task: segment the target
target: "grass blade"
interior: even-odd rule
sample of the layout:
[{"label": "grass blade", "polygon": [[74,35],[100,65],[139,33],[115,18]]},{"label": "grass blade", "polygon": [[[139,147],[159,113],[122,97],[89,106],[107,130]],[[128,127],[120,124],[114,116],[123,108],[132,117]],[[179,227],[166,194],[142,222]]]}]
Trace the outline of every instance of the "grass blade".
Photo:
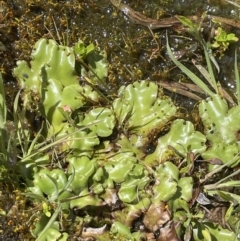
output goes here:
[{"label": "grass blade", "polygon": [[237,50],[235,50],[235,59],[234,68],[235,72],[236,86],[236,93],[237,97],[238,105],[240,104],[240,80],[238,68],[237,59]]},{"label": "grass blade", "polygon": [[57,208],[51,217],[47,224],[41,232],[37,238],[36,241],[40,241],[42,240],[41,238],[44,233],[52,226],[54,222],[57,218],[60,211],[61,211],[62,207],[60,202],[58,202],[58,204]]},{"label": "grass blade", "polygon": [[8,160],[8,154],[6,146],[7,135],[7,131],[6,131],[5,127],[7,116],[7,111],[5,95],[4,87],[3,83],[3,79],[1,73],[0,74],[0,151],[2,154],[4,162]]},{"label": "grass blade", "polygon": [[181,69],[183,73],[184,73],[198,86],[206,93],[210,96],[211,96],[215,95],[204,82],[191,71],[175,58],[173,54],[169,45],[168,36],[167,39],[167,50],[170,58],[174,63],[175,65]]}]

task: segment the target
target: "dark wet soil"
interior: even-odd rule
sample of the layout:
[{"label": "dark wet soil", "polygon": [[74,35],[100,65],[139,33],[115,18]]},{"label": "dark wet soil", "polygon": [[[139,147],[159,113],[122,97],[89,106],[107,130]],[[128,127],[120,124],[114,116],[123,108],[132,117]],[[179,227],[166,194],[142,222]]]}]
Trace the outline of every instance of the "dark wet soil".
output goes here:
[{"label": "dark wet soil", "polygon": [[[4,1],[0,1],[0,38],[5,50],[0,52],[1,67],[5,81],[13,87],[8,89],[10,97],[16,88],[12,74],[12,70],[16,64],[16,61],[22,59],[28,59],[33,45],[41,37],[53,38],[62,44],[71,46],[81,38],[87,44],[92,42],[100,48],[107,51],[109,63],[109,82],[112,90],[118,89],[118,87],[127,83],[143,79],[159,82],[163,79],[171,81],[178,81],[182,77],[180,73],[176,75],[176,71],[169,71],[173,68],[173,64],[167,60],[165,44],[166,29],[154,30],[154,34],[158,44],[157,44],[148,28],[133,23],[121,12],[112,5],[110,1],[104,0],[99,1],[95,0],[44,1],[26,0],[8,0]],[[189,15],[200,15],[204,10],[211,14],[232,18],[237,18],[239,15],[238,9],[233,6],[222,1],[211,0],[199,1],[189,0],[175,1],[171,0],[159,1],[147,1],[141,0],[135,1],[125,0],[124,2],[130,6],[135,10],[149,17],[154,18],[168,17],[176,14],[188,16]],[[167,30],[170,37],[171,46],[182,55],[181,60],[185,63],[194,58],[201,62],[202,54],[201,48],[197,47],[192,51],[184,51],[187,46],[193,46],[194,40],[185,33],[173,31],[171,28]],[[221,60],[222,66],[219,76],[225,86],[233,87],[233,81],[234,77],[233,68],[233,51],[235,47],[234,45],[225,55]],[[237,34],[240,30],[234,29],[229,29]],[[159,46],[160,50],[156,51]]]}]

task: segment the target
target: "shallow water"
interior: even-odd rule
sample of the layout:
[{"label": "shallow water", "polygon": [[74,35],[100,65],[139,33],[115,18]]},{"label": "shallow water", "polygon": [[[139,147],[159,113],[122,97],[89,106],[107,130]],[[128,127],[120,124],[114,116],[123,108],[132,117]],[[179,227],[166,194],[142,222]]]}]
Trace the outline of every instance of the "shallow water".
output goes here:
[{"label": "shallow water", "polygon": [[[7,51],[0,52],[1,64],[4,73],[4,79],[8,82],[8,86],[13,86],[13,92],[16,88],[12,74],[12,69],[18,59],[29,59],[31,48],[36,41],[42,37],[55,38],[59,43],[64,44],[73,45],[78,39],[82,39],[86,44],[92,42],[100,48],[107,51],[109,63],[109,92],[115,92],[122,85],[138,80],[147,79],[151,81],[161,82],[161,80],[174,81],[186,81],[186,79],[179,70],[176,69],[166,54],[166,29],[154,30],[154,39],[152,34],[147,27],[134,24],[120,11],[107,0],[79,0],[60,1],[7,0],[0,2],[3,18],[1,23],[5,25],[0,31],[0,38]],[[161,1],[157,0],[153,1],[141,0],[136,1],[124,0],[122,2],[129,5],[135,10],[153,19],[171,16],[177,14],[186,16],[191,15],[201,15],[202,12],[206,11],[210,14],[231,18],[240,19],[239,9],[232,5],[226,3],[222,0],[208,0],[204,1],[190,0],[169,0]],[[170,27],[167,31],[171,45],[176,54],[180,53],[182,63],[195,71],[191,63],[192,58],[196,60],[204,66],[203,51],[196,41],[189,35],[184,32],[175,32]],[[235,46],[233,44],[220,60],[220,74],[216,73],[218,79],[221,80],[223,86],[227,87],[231,90],[235,88],[233,66]],[[227,30],[235,33],[239,36],[240,30],[231,28]],[[185,51],[195,44],[193,52]],[[186,98],[180,98],[180,102],[186,101]],[[10,87],[9,95],[13,95]],[[187,99],[187,103],[193,103]]]}]

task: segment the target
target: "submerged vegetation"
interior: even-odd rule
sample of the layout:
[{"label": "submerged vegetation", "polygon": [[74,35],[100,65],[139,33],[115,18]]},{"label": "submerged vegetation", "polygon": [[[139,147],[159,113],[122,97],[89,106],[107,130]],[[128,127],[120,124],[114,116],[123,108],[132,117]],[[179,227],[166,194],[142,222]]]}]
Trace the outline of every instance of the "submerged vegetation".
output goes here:
[{"label": "submerged vegetation", "polygon": [[[155,63],[156,59],[167,62],[175,72],[177,66],[184,77],[182,84],[183,90],[188,86],[187,78],[193,82],[192,90],[198,90],[200,97],[193,114],[164,92],[162,81],[142,80],[142,72],[138,69],[123,68],[117,56],[110,57],[114,64],[108,58],[109,49],[104,50],[98,46],[77,35],[71,40],[61,39],[61,30],[57,31],[55,35],[49,31],[55,39],[43,36],[30,41],[32,48],[30,58],[25,52],[15,63],[13,75],[19,87],[12,104],[9,105],[2,75],[0,79],[0,176],[1,180],[0,211],[3,238],[11,240],[36,240],[41,241],[52,240],[91,240],[172,241],[185,240],[208,241],[215,240],[234,241],[239,239],[239,205],[240,199],[239,184],[240,147],[239,143],[240,121],[240,82],[236,53],[234,65],[236,88],[235,93],[228,93],[216,77],[221,68],[213,48],[219,49],[216,53],[223,57],[231,44],[238,41],[237,37],[218,25],[214,37],[207,39],[202,31],[203,21],[194,22],[188,18],[179,16],[187,38],[196,41],[196,55],[203,53],[204,61],[188,63],[178,60],[187,52],[178,54],[172,50],[173,41],[169,32],[164,31],[163,35],[166,41],[166,55],[159,58],[157,50],[152,51],[145,60]],[[125,46],[123,50],[135,54],[136,43],[124,36]],[[117,83],[118,74],[124,70],[133,76],[124,82]],[[82,10],[80,2],[74,2],[72,8],[67,5],[73,12]],[[191,97],[192,92],[176,89],[175,92]],[[55,11],[61,5],[48,2]],[[158,43],[159,36],[152,32],[154,40],[154,44]],[[23,19],[19,19],[20,25],[27,26]],[[34,8],[34,3],[25,6],[21,1],[22,6]],[[7,12],[3,19],[7,19],[11,12]],[[194,49],[195,45],[191,45],[188,49]]]}]

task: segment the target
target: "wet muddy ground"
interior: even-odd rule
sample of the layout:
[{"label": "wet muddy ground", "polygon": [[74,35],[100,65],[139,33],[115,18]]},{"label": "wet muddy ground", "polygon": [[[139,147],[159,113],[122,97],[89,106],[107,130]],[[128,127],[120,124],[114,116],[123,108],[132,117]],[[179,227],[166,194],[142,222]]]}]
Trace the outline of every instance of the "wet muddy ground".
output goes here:
[{"label": "wet muddy ground", "polygon": [[[107,0],[96,1],[92,0],[46,1],[24,0],[6,0],[0,2],[0,40],[2,44],[2,51],[0,52],[1,64],[1,69],[4,75],[9,101],[17,88],[17,86],[12,75],[12,70],[16,64],[16,60],[28,59],[33,45],[41,37],[53,38],[62,44],[68,45],[72,45],[81,39],[87,44],[91,42],[100,48],[106,50],[109,62],[109,91],[114,93],[119,86],[138,80],[146,79],[160,83],[162,80],[169,81],[186,81],[185,77],[177,70],[168,58],[165,45],[166,41],[166,34],[169,35],[171,45],[177,57],[187,66],[192,68],[190,62],[193,59],[204,65],[203,52],[200,46],[192,37],[182,30],[176,31],[170,28],[166,29],[155,29],[152,34],[147,27],[134,24],[120,11]],[[194,15],[201,15],[202,12],[206,11],[210,14],[216,15],[228,18],[239,19],[239,12],[238,8],[222,0],[202,1],[184,0],[146,1],[142,0],[134,1],[126,0],[121,2],[127,4],[135,10],[153,19],[159,19],[163,17],[169,17],[176,14],[185,16]],[[234,52],[236,45],[232,45],[224,54],[220,61],[221,70],[217,77],[222,81],[223,86],[234,87],[234,74],[233,70]],[[240,30],[231,27],[227,27],[229,32],[234,32],[237,36]],[[211,26],[206,30],[205,37],[210,38]],[[181,98],[182,102],[187,98]]]}]

